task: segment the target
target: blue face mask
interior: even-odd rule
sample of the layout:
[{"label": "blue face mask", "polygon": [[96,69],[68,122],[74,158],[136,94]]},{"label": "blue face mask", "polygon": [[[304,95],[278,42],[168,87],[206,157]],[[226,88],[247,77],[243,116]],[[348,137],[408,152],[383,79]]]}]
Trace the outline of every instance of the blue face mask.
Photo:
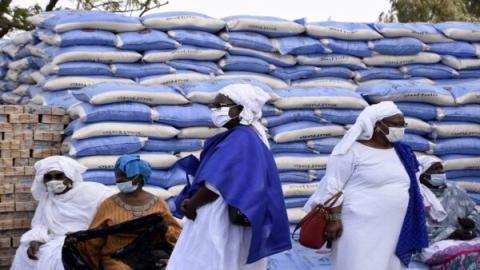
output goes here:
[{"label": "blue face mask", "polygon": [[429,181],[433,186],[438,187],[442,186],[446,184],[446,179],[447,181],[446,174],[444,173],[442,174],[431,174],[430,177]]},{"label": "blue face mask", "polygon": [[116,183],[117,188],[123,193],[130,193],[136,191],[138,187],[138,185],[133,185],[133,180],[131,180],[129,181],[120,183]]}]

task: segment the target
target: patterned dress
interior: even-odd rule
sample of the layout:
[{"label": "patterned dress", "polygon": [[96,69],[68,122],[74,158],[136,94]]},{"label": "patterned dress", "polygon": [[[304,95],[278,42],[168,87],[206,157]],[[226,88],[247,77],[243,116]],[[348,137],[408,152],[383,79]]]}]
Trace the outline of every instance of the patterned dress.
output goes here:
[{"label": "patterned dress", "polygon": [[480,236],[480,214],[475,208],[475,204],[468,196],[466,192],[455,184],[448,183],[445,189],[440,191],[432,190],[439,200],[447,213],[447,218],[441,222],[437,222],[430,218],[426,220],[430,244],[429,248],[425,249],[420,258],[431,266],[431,269],[438,270],[445,270],[449,269],[456,270],[464,269],[469,270],[479,269],[480,261],[480,238],[478,237],[472,240],[468,241],[450,240],[448,239],[453,232],[461,226],[458,223],[458,218],[463,218],[467,217],[475,221],[477,235]]}]

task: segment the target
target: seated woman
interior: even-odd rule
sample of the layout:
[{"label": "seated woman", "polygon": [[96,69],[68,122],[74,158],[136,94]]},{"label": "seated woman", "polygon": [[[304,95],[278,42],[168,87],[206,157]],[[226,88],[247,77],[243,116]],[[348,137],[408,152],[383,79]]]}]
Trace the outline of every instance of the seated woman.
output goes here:
[{"label": "seated woman", "polygon": [[421,259],[432,267],[430,269],[477,269],[476,266],[480,265],[480,238],[476,237],[480,235],[480,214],[475,208],[475,204],[468,196],[466,192],[455,184],[446,182],[446,177],[443,166],[440,160],[429,156],[419,157],[419,162],[421,167],[419,179],[421,183],[422,194],[424,198],[424,204],[426,209],[427,225],[430,246],[423,251],[421,255]]},{"label": "seated woman", "polygon": [[60,156],[51,156],[35,163],[35,177],[31,191],[34,198],[38,203],[31,225],[31,229],[22,235],[11,269],[15,270],[34,269],[45,269],[60,270],[64,268],[62,262],[62,248],[66,234],[86,229],[89,225],[99,205],[107,198],[112,195],[110,189],[101,184],[83,181],[82,174],[87,168],[71,158]]},{"label": "seated woman", "polygon": [[[117,187],[121,192],[105,200],[98,210],[90,226],[91,229],[107,227],[156,213],[160,213],[163,217],[168,227],[165,234],[165,240],[173,246],[176,242],[180,234],[181,228],[172,215],[165,201],[148,192],[144,191],[142,187],[149,178],[151,174],[151,169],[149,164],[145,161],[134,155],[124,155],[120,157],[115,166],[115,172],[117,180]],[[103,269],[128,270],[132,268],[120,261],[111,257],[115,252],[131,243],[140,236],[138,232],[127,232],[129,233],[115,234],[96,238],[86,241],[82,252],[89,262],[92,269]]]}]

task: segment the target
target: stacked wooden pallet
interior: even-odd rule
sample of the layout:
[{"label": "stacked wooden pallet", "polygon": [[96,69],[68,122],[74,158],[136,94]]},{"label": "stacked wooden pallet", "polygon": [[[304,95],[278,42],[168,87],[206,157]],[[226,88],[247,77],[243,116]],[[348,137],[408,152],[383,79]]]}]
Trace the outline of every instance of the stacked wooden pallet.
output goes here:
[{"label": "stacked wooden pallet", "polygon": [[64,109],[48,107],[12,106],[0,106],[0,269],[8,269],[20,240],[21,235],[30,228],[31,222],[36,205],[30,191],[35,172],[34,167],[35,162],[48,156],[61,154],[61,144],[64,127],[69,122],[69,118]]}]

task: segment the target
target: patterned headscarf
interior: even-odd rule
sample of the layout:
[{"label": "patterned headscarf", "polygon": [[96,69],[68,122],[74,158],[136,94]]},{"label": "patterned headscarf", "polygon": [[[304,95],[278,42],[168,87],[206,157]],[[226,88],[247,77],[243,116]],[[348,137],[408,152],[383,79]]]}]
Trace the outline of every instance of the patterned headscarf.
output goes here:
[{"label": "patterned headscarf", "polygon": [[136,155],[122,155],[117,161],[115,165],[115,170],[119,170],[126,174],[126,178],[131,178],[140,175],[142,175],[145,182],[147,182],[151,175],[151,167],[149,163],[145,161],[140,159],[140,156]]}]

